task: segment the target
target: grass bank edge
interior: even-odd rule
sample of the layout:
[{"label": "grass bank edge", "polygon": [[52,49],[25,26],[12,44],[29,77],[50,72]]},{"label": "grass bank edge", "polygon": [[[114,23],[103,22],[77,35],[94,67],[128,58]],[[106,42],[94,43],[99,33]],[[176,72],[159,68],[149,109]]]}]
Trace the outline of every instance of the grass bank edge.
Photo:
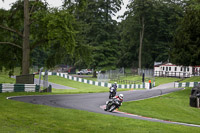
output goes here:
[{"label": "grass bank edge", "polygon": [[[131,131],[138,132],[167,132],[165,133],[172,132],[184,132],[186,133],[190,131],[197,132],[200,130],[200,128],[193,127],[189,127],[178,125],[168,124],[153,122],[137,120],[129,118],[120,117],[109,115],[102,114],[91,112],[72,109],[56,108],[44,105],[39,105],[27,103],[12,100],[8,100],[5,98],[15,95],[27,95],[27,93],[0,93],[0,108],[1,106],[0,114],[1,112],[0,120],[1,124],[0,131],[9,132],[67,132],[109,132],[107,131],[116,132],[133,132]],[[29,94],[34,94],[33,92]]]},{"label": "grass bank edge", "polygon": [[120,106],[120,111],[140,115],[146,117],[156,118],[159,119],[171,121],[180,122],[192,124],[196,124],[200,125],[200,120],[199,122],[200,116],[200,109],[190,107],[189,103],[189,99],[191,88],[188,87],[184,90],[180,90],[182,91],[175,92],[161,96],[148,99],[141,100],[137,101],[125,102],[121,108]]}]

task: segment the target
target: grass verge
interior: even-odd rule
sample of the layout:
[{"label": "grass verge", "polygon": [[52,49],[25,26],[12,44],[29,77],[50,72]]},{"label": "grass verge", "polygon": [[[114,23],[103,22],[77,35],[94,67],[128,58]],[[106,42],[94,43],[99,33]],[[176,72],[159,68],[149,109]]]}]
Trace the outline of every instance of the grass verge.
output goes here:
[{"label": "grass verge", "polygon": [[180,80],[179,78],[165,77],[155,77],[155,82],[156,86],[160,86],[159,85],[173,82]]},{"label": "grass verge", "polygon": [[[104,87],[92,85],[84,83],[71,80],[61,77],[57,76],[48,76],[48,81],[51,82],[58,84],[64,85],[67,86],[74,88],[77,88],[75,89],[53,89],[53,92],[56,93],[69,93],[67,94],[72,93],[93,93],[104,92],[108,92],[109,90],[109,88],[108,87]],[[131,89],[118,89],[118,91],[124,91],[129,90]]]},{"label": "grass verge", "polygon": [[200,82],[200,76],[192,76],[194,77],[187,78],[180,82]]},{"label": "grass verge", "polygon": [[160,119],[173,121],[180,122],[196,124],[200,125],[200,120],[199,122],[200,116],[200,109],[194,108],[189,106],[189,99],[191,88],[187,88],[184,90],[165,95],[154,98],[137,101],[128,102],[124,103],[122,107],[121,106],[120,111],[128,112],[129,113],[136,114],[148,117],[156,118]]},{"label": "grass verge", "polygon": [[11,78],[7,75],[1,75],[0,78],[0,84],[3,83],[12,83],[12,84],[16,83],[16,80],[12,78]]},{"label": "grass verge", "polygon": [[68,132],[72,133],[83,132],[91,133],[96,132],[121,132],[126,133],[135,132],[150,133],[148,132],[158,133],[162,132],[163,133],[178,133],[176,132],[186,133],[191,132],[196,133],[200,131],[200,128],[183,126],[179,125],[167,124],[138,120],[127,118],[114,116],[95,113],[85,111],[70,109],[59,108],[51,107],[43,105],[38,105],[20,102],[11,100],[7,100],[6,97],[10,96],[23,95],[29,95],[40,94],[38,93],[1,93],[0,96],[0,124],[1,122],[0,128],[0,132],[6,133],[10,132],[21,133],[44,133],[55,132],[64,133]]},{"label": "grass verge", "polygon": [[[180,80],[179,78],[165,77],[155,77],[155,82],[156,86],[160,86],[159,85],[168,83],[173,82]],[[132,82],[136,81],[136,84],[142,84],[142,76],[134,75],[132,76],[128,76],[120,77],[120,80],[129,81],[134,81]],[[84,78],[86,79],[94,81],[98,81],[97,80],[96,78],[93,78],[89,77],[91,78]],[[109,82],[113,83],[116,81],[111,81]],[[148,82],[147,80],[146,82]],[[127,83],[129,83],[128,81]],[[152,81],[153,83],[153,80]]]}]

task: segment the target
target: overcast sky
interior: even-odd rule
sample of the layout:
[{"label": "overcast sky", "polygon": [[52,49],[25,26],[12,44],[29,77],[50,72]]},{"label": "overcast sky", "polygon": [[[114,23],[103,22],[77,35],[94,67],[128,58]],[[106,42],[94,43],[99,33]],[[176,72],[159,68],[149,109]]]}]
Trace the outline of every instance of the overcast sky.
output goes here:
[{"label": "overcast sky", "polygon": [[[1,1],[3,0],[0,0],[0,8],[9,9],[10,9],[11,5],[10,7],[10,4],[17,1],[18,0],[4,0],[4,2]],[[48,4],[49,2],[50,7],[60,7],[62,5],[62,1],[64,0],[47,0]],[[116,17],[119,15],[123,15],[123,14],[126,10],[126,5],[128,4],[128,0],[122,0],[124,1],[124,5],[122,5],[122,9],[119,11],[115,17],[112,18],[117,19]],[[116,20],[119,21],[121,20]]]}]

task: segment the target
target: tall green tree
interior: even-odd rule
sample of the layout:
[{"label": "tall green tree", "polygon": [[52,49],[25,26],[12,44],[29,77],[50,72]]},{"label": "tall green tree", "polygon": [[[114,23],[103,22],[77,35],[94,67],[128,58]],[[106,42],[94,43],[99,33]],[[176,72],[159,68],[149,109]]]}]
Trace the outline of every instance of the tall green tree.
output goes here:
[{"label": "tall green tree", "polygon": [[84,67],[84,68],[88,68],[90,64],[92,59],[91,57],[92,47],[88,44],[86,40],[87,36],[86,35],[87,23],[85,23],[83,17],[82,12],[86,12],[84,11],[88,8],[86,8],[87,0],[75,1],[68,0],[64,1],[63,7],[64,9],[66,8],[68,9],[70,13],[74,15],[76,20],[75,29],[77,32],[75,39],[76,41],[75,51],[73,52],[76,54],[70,55],[68,54],[65,59],[65,64],[66,62],[69,66],[70,65],[74,66],[80,69]]},{"label": "tall green tree", "polygon": [[192,66],[199,65],[200,65],[200,60],[199,62],[200,56],[200,1],[198,0],[193,0],[195,1],[190,1],[186,7],[186,10],[183,18],[180,22],[180,24],[178,28],[177,29],[176,34],[174,40],[174,42],[171,47],[172,51],[171,52],[171,61],[175,64],[187,66],[192,65]]},{"label": "tall green tree", "polygon": [[[130,4],[128,6],[129,11],[125,13],[129,16],[127,16],[127,21],[124,22],[124,26],[122,27],[127,27],[128,32],[130,32],[131,29],[133,31],[131,35],[133,35],[128,39],[132,40],[132,38],[135,38],[133,43],[135,43],[135,45],[138,45],[139,42],[138,52],[135,51],[133,52],[138,53],[138,68],[140,68],[141,70],[142,64],[142,52],[145,35],[145,30],[148,25],[148,22],[150,18],[152,10],[153,4],[154,2],[150,0],[132,0]],[[127,33],[127,31],[123,31],[125,32],[126,35]]]},{"label": "tall green tree", "polygon": [[117,23],[116,21],[112,19],[111,15],[113,14],[121,8],[121,0],[105,0],[107,1],[101,0],[94,0],[92,1],[87,1],[87,5],[85,10],[77,15],[78,20],[82,21],[85,26],[84,30],[86,43],[93,47],[92,58],[92,62],[90,66],[95,70],[98,69],[105,70],[109,69],[113,69],[116,67],[118,54],[119,39],[118,32]]},{"label": "tall green tree", "polygon": [[153,68],[153,61],[166,61],[168,58],[169,46],[172,42],[174,33],[177,26],[177,22],[182,15],[183,10],[181,1],[163,0],[156,1],[152,0],[143,0],[141,1],[137,0],[133,0],[128,7],[128,11],[125,14],[126,18],[120,26],[122,30],[121,37],[122,38],[121,43],[124,49],[121,58],[121,62],[126,64],[127,66],[131,66],[137,68]]},{"label": "tall green tree", "polygon": [[[30,23],[29,18],[30,17],[29,14],[29,0],[24,0],[24,23],[23,28],[24,26],[23,30],[24,29],[22,33],[19,32],[15,29],[11,29],[11,28],[4,25],[0,25],[0,27],[11,32],[14,32],[21,36],[23,41],[22,50],[22,74],[24,75],[29,74],[29,68],[30,62],[29,64],[30,56],[30,50],[29,37],[30,33],[29,26]],[[10,45],[14,46],[12,42],[1,42],[1,44],[12,44]],[[17,46],[16,44],[15,46]]]},{"label": "tall green tree", "polygon": [[[47,3],[44,3],[38,0],[29,2],[28,0],[23,1],[18,1],[13,4],[12,8],[8,11],[1,11],[7,13],[7,16],[3,15],[1,20],[0,27],[2,29],[0,34],[1,38],[0,43],[5,45],[0,46],[2,52],[4,47],[10,47],[10,49],[14,49],[14,47],[18,47],[21,52],[23,53],[20,58],[22,63],[22,74],[29,74],[30,58],[30,54],[35,48],[39,47],[43,47],[47,49],[53,48],[56,49],[54,55],[56,56],[48,56],[55,58],[47,59],[47,66],[52,67],[64,58],[63,53],[72,54],[74,53],[75,43],[75,38],[76,32],[74,27],[76,22],[72,14],[70,14],[68,10],[64,10],[50,9],[47,8]],[[6,63],[5,60],[1,60],[2,64],[6,67]],[[20,57],[20,54],[16,55]]]}]

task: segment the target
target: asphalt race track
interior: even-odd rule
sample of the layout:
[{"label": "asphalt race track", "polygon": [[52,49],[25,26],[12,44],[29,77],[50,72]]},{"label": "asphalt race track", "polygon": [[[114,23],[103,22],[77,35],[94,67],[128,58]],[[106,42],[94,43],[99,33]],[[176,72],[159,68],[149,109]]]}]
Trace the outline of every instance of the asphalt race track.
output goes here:
[{"label": "asphalt race track", "polygon": [[[157,122],[167,123],[183,125],[190,126],[200,127],[200,125],[196,125],[183,123],[174,122],[162,120],[152,118],[148,118],[140,116],[117,111],[111,112],[107,112],[103,110],[105,103],[108,99],[108,93],[89,93],[87,94],[78,94],[58,95],[49,95],[29,96],[11,97],[7,98],[10,99],[25,102],[35,104],[39,104],[51,106],[55,107],[68,108],[76,109],[105,114],[113,115],[123,117],[127,117],[137,119],[152,121]],[[185,88],[172,88],[170,89],[160,89],[142,90],[138,90],[128,91],[118,92],[117,94],[121,93],[124,94],[124,101],[132,101],[144,99],[154,97],[172,92],[177,91],[184,89]]]}]

